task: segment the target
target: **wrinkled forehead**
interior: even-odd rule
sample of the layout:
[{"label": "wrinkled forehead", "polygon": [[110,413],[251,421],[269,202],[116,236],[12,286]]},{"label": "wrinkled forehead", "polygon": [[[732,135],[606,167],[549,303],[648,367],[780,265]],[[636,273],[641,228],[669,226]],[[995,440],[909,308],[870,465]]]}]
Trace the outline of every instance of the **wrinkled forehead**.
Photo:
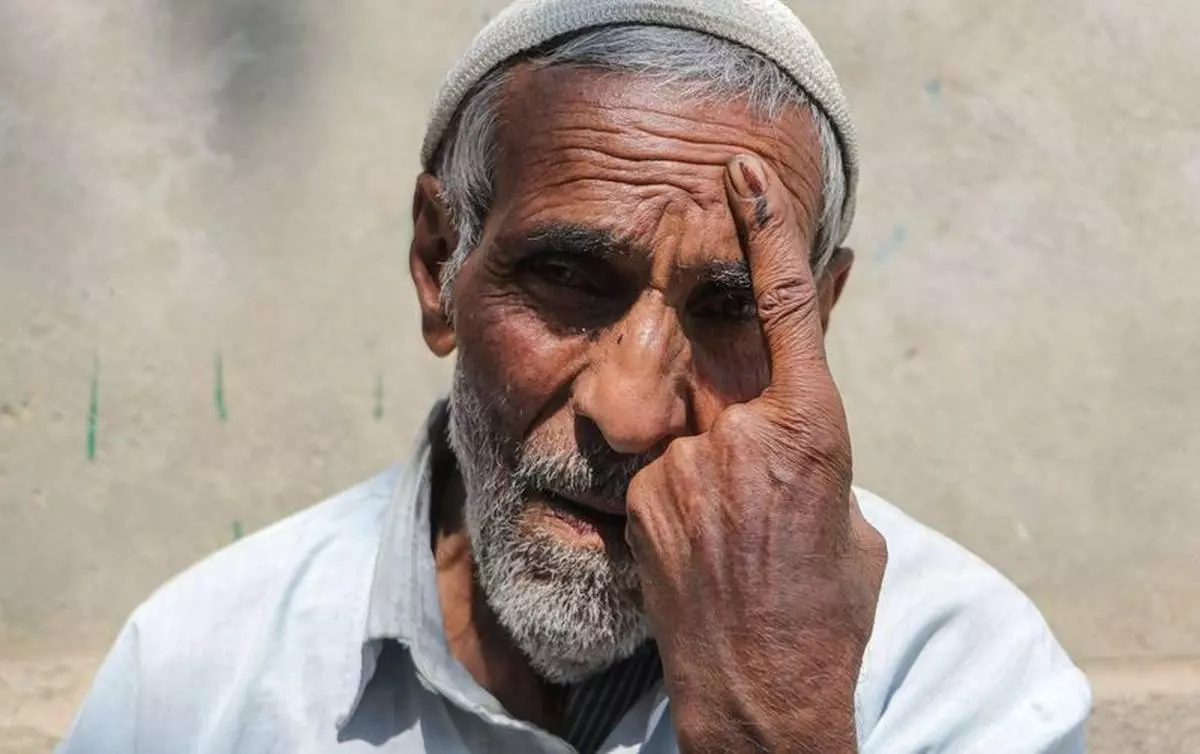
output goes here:
[{"label": "wrinkled forehead", "polygon": [[689,91],[686,84],[667,84],[630,74],[567,66],[536,68],[527,64],[517,67],[500,102],[496,183],[496,209],[514,210],[530,204],[557,215],[593,211],[620,225],[611,213],[631,210],[645,200],[689,202],[698,211],[725,211],[723,176],[726,162],[737,153],[754,153],[771,163],[793,198],[798,220],[812,230],[822,209],[821,148],[810,111],[796,104],[768,119],[752,111],[748,100],[733,99],[719,100]]}]

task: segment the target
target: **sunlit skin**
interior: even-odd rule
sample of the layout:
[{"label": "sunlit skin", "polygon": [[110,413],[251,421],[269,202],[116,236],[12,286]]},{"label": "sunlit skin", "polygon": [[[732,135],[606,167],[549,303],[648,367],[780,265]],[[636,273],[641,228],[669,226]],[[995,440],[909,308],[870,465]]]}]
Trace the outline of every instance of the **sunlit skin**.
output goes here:
[{"label": "sunlit skin", "polygon": [[[822,337],[853,260],[841,249],[816,282],[806,266],[822,207],[820,150],[809,115],[794,108],[765,123],[744,102],[685,99],[634,77],[558,68],[518,71],[504,98],[496,195],[482,238],[455,281],[453,323],[441,312],[437,271],[458,243],[433,175],[419,177],[414,204],[413,272],[428,347],[442,357],[457,350],[460,363],[500,397],[496,427],[503,436],[553,449],[603,443],[616,452],[656,459],[636,478],[626,500],[580,500],[596,517],[575,518],[533,501],[521,525],[548,530],[575,547],[631,547],[641,574],[646,606],[662,656],[677,731],[683,751],[772,750],[853,751],[853,689],[882,574],[882,540],[860,518],[850,492],[850,451],[841,404],[824,360]],[[561,693],[541,682],[494,624],[474,588],[467,536],[460,516],[463,488],[450,463],[435,488],[435,553],[447,638],[456,657],[512,714],[555,731]]]}]

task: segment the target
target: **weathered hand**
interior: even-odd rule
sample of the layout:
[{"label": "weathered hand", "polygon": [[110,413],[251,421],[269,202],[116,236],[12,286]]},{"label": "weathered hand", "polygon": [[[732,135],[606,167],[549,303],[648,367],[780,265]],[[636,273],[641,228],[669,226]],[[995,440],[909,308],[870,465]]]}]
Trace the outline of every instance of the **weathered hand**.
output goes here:
[{"label": "weathered hand", "polygon": [[753,402],[728,406],[705,435],[674,439],[664,454],[635,478],[629,490],[627,537],[639,565],[646,606],[661,653],[677,733],[683,751],[855,752],[854,693],[863,654],[870,635],[887,553],[883,538],[863,519],[851,489],[851,450],[842,402],[826,363],[816,286],[792,206],[777,176],[759,159],[743,155],[729,162],[725,187],[752,275],[760,322],[770,353],[771,381]]}]

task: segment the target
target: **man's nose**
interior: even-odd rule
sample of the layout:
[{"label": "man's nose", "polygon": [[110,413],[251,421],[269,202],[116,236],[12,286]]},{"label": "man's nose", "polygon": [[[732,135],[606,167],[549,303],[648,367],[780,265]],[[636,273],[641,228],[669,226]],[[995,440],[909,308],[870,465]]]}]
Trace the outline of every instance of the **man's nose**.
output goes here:
[{"label": "man's nose", "polygon": [[576,378],[573,394],[575,412],[593,421],[613,451],[625,454],[647,453],[663,446],[673,438],[688,432],[687,386],[684,371],[687,343],[674,311],[658,296],[641,298],[620,322],[604,333],[594,347],[596,351],[588,367]]}]

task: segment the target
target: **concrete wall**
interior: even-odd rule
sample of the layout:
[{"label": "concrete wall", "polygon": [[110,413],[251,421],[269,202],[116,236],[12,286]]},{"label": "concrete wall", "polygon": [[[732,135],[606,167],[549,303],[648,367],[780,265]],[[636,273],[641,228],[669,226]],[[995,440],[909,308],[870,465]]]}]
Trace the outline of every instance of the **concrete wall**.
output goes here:
[{"label": "concrete wall", "polygon": [[[407,212],[425,109],[453,56],[501,2],[460,0],[92,0],[86,3],[0,1],[0,752],[43,752],[68,721],[95,665],[127,612],[168,576],[234,538],[337,491],[398,459],[449,369],[422,349],[406,270]],[[1159,0],[1151,12],[1134,0],[957,0],[805,2],[795,2],[839,69],[860,119],[865,168],[854,240],[861,260],[835,324],[833,358],[853,422],[859,479],[993,561],[1034,597],[1098,687],[1095,751],[1200,751],[1200,537],[1200,301],[1195,239],[1200,236],[1200,83],[1195,59],[1200,8],[1189,0]]]}]

